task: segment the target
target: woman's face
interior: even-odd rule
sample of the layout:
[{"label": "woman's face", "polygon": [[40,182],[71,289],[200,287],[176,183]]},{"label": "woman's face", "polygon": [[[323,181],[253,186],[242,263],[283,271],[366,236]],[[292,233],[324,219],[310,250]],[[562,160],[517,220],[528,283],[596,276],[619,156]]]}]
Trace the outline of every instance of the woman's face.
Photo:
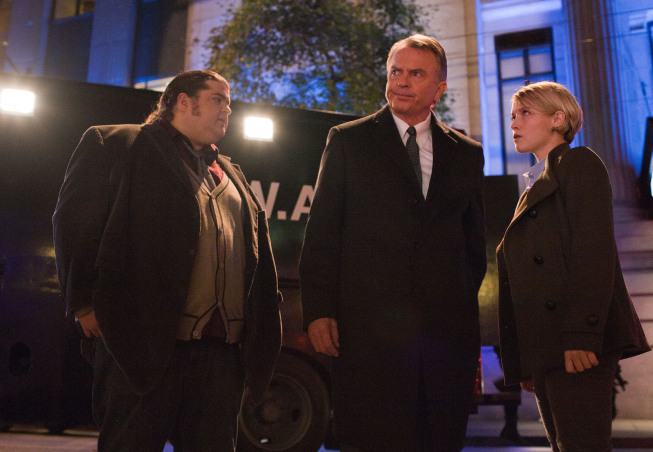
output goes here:
[{"label": "woman's face", "polygon": [[557,146],[565,141],[563,135],[554,129],[561,125],[565,114],[559,111],[551,115],[546,115],[524,105],[517,101],[513,101],[511,115],[512,120],[511,127],[516,150],[519,153],[533,153],[539,162],[547,156],[550,151]]}]

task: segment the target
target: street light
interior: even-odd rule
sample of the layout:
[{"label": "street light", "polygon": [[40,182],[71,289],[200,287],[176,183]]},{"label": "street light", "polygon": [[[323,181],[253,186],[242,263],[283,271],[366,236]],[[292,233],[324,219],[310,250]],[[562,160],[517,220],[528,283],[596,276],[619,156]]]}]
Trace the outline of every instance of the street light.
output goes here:
[{"label": "street light", "polygon": [[10,114],[29,116],[33,116],[35,103],[35,93],[31,91],[16,89],[9,89],[8,88],[0,90],[0,112]]},{"label": "street light", "polygon": [[249,116],[244,119],[244,138],[250,140],[273,142],[273,122],[271,118]]}]

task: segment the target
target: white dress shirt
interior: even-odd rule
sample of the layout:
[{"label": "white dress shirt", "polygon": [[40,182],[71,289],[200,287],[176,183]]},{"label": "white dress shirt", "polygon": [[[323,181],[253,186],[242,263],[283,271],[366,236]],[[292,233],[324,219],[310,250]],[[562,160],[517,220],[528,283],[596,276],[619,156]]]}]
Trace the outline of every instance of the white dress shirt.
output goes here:
[{"label": "white dress shirt", "polygon": [[[422,173],[422,192],[425,199],[427,195],[433,166],[433,147],[431,127],[431,113],[425,120],[415,125],[416,133],[416,139],[419,149],[420,164]],[[393,113],[393,117],[398,130],[405,146],[409,136],[407,130],[410,126],[405,122]]]}]

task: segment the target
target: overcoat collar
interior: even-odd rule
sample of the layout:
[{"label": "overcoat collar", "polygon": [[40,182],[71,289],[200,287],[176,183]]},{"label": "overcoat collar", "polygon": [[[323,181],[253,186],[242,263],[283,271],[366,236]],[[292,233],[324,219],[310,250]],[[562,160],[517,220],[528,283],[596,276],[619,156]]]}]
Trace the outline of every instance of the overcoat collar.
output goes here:
[{"label": "overcoat collar", "polygon": [[[400,136],[390,109],[387,104],[383,109],[376,113],[373,118],[374,136],[380,149],[398,167],[400,172],[409,180],[419,200],[424,203],[424,198],[416,176],[402,140]],[[433,168],[426,201],[428,203],[433,203],[440,186],[446,186],[448,180],[452,154],[456,150],[457,140],[450,130],[436,118],[433,112],[431,112],[431,127],[433,146]]]},{"label": "overcoat collar", "polygon": [[560,159],[570,148],[567,143],[563,143],[552,150],[548,155],[546,160],[545,169],[527,193],[522,194],[513,218],[511,225],[526,212],[552,194],[558,189],[559,184],[555,174],[555,169]]},{"label": "overcoat collar", "polygon": [[184,163],[175,146],[169,134],[162,125],[155,122],[143,126],[143,130],[146,130],[152,137],[155,143],[155,147],[161,157],[162,164],[167,165],[184,186],[189,193],[193,193],[193,188],[184,165]]},{"label": "overcoat collar", "polygon": [[[176,149],[174,143],[171,139],[167,131],[159,124],[154,123],[152,124],[146,124],[144,127],[152,136],[156,144],[156,148],[161,156],[162,162],[170,167],[173,172],[181,181],[189,192],[193,194],[193,188],[184,165],[184,163]],[[226,172],[238,190],[243,200],[248,201],[248,208],[252,208],[248,200],[248,190],[244,185],[230,162],[230,158],[219,153],[218,161],[221,165],[222,169]]]}]

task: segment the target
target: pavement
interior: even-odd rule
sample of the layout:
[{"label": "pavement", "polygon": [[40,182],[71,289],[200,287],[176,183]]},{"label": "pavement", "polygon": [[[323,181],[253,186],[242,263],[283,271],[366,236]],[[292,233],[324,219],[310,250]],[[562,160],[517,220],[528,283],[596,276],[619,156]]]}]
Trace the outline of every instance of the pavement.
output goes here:
[{"label": "pavement", "polygon": [[[66,430],[60,435],[50,435],[45,428],[23,425],[12,426],[9,432],[0,433],[0,452],[95,452],[97,443],[97,432],[91,429]],[[499,437],[503,424],[501,420],[476,419],[472,416],[469,424],[468,435],[464,452],[542,452],[552,450],[547,446],[542,425],[538,420],[519,420],[518,428],[522,441],[521,445]],[[613,436],[614,452],[653,452],[653,420],[640,420],[616,419],[613,423]],[[167,445],[164,452],[173,452],[172,446]],[[334,452],[330,449],[321,448],[319,452]]]}]

